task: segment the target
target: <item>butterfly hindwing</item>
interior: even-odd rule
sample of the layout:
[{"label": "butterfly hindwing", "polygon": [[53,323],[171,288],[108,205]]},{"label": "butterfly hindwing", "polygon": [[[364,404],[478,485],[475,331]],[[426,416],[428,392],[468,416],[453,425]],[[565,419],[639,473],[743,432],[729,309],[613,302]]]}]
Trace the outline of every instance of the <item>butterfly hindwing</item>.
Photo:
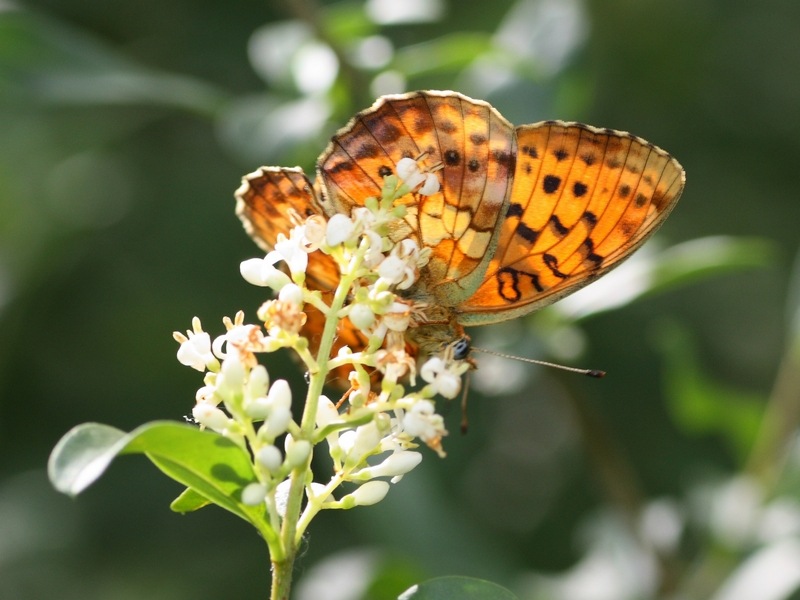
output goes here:
[{"label": "butterfly hindwing", "polygon": [[[243,224],[246,231],[259,247],[268,252],[274,249],[279,233],[288,236],[293,226],[301,224],[309,217],[315,215],[324,215],[313,186],[300,168],[262,167],[256,171],[244,177],[241,187],[236,191],[235,196],[237,201],[236,212]],[[307,277],[311,288],[323,290],[334,290],[339,280],[339,270],[335,262],[328,256],[320,252],[315,252],[309,255],[309,264],[307,270]]]},{"label": "butterfly hindwing", "polygon": [[684,173],[677,161],[656,146],[629,134],[580,124],[553,121],[518,127],[517,134],[519,151],[511,198],[496,251],[482,284],[471,298],[460,307],[459,322],[465,325],[487,324],[517,317],[549,304],[589,283],[619,264],[643,243],[661,224],[675,205],[683,189]]}]

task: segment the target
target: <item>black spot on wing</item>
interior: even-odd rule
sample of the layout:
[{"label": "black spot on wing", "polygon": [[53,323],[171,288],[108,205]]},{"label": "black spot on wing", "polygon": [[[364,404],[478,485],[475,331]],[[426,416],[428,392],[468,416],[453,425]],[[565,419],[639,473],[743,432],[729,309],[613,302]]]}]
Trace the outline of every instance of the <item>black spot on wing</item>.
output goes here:
[{"label": "black spot on wing", "polygon": [[556,192],[559,188],[561,184],[561,180],[560,177],[553,175],[546,175],[543,180],[543,189],[547,194],[551,194]]},{"label": "black spot on wing", "polygon": [[542,258],[545,264],[556,277],[563,279],[567,278],[567,275],[559,271],[558,266],[558,262],[556,257],[550,254],[544,254]]},{"label": "black spot on wing", "polygon": [[562,236],[566,235],[569,231],[569,229],[563,225],[558,216],[554,214],[550,216],[549,222],[552,226],[555,231],[558,235]]},{"label": "black spot on wing", "polygon": [[521,204],[517,203],[512,203],[508,206],[506,217],[519,217],[523,215],[524,210]]},{"label": "black spot on wing", "polygon": [[455,150],[450,149],[445,151],[444,156],[445,163],[449,166],[456,166],[460,163],[461,159],[459,152]]},{"label": "black spot on wing", "polygon": [[515,232],[518,235],[522,238],[527,242],[531,244],[535,242],[538,237],[538,233],[527,225],[522,221],[520,221],[517,226]]}]

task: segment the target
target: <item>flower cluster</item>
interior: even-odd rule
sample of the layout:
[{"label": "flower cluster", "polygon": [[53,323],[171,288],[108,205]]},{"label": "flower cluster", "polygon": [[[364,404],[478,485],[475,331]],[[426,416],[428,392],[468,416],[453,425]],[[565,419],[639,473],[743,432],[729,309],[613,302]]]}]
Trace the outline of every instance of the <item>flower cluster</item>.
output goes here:
[{"label": "flower cluster", "polygon": [[[233,440],[251,455],[258,482],[242,489],[242,502],[252,505],[266,504],[273,521],[283,519],[294,481],[301,481],[307,502],[297,524],[301,532],[318,510],[372,504],[383,499],[392,484],[420,463],[423,454],[417,451],[419,440],[443,457],[442,438],[448,433],[431,399],[438,394],[451,399],[459,394],[462,374],[470,367],[447,350],[426,360],[418,372],[427,385],[416,391],[408,391],[401,381],[416,385],[417,362],[406,346],[405,331],[420,323],[420,307],[396,293],[413,287],[428,259],[428,251],[409,238],[393,243],[388,234],[391,224],[404,215],[404,206],[396,200],[409,193],[430,194],[438,192],[439,181],[433,172],[423,172],[416,161],[404,159],[396,166],[399,177],[386,177],[381,198],[370,199],[350,215],[337,214],[328,221],[314,215],[277,239],[273,250],[264,257],[243,261],[240,274],[250,283],[272,289],[277,297],[265,302],[256,313],[263,325],[244,324],[243,312],[224,320],[226,332],[212,341],[196,317],[188,334],[175,333],[179,362],[205,373],[192,413],[196,422]],[[285,380],[272,381],[255,356],[281,348],[293,349],[311,374],[309,390],[300,416],[293,407],[291,390]],[[340,271],[339,287],[330,295],[306,286],[307,274],[313,278],[316,251],[332,257]],[[333,474],[326,483],[311,482],[310,462],[314,445],[325,442],[334,464]],[[331,370],[350,366],[350,389],[337,404],[322,394],[322,385]],[[331,350],[338,326],[344,317],[369,341],[364,348],[343,347],[332,358]],[[318,348],[303,336],[309,309],[321,312],[326,322]],[[349,492],[341,495],[343,485]]]}]

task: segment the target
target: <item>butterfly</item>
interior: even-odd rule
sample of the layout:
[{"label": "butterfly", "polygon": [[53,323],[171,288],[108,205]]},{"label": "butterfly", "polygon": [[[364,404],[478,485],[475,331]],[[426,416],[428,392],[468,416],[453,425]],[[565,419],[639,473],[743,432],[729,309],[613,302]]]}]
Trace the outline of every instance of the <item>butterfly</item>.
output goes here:
[{"label": "butterfly", "polygon": [[[422,354],[464,337],[464,327],[496,323],[528,314],[585,286],[620,264],[657,230],[677,203],[685,184],[685,171],[673,157],[654,145],[629,133],[572,122],[548,121],[514,127],[489,104],[452,91],[419,91],[382,97],[339,130],[319,158],[314,183],[299,168],[263,167],[245,177],[236,194],[237,212],[248,234],[265,252],[273,249],[279,235],[311,215],[348,214],[371,197],[380,197],[385,176],[393,175],[400,160],[407,157],[424,163],[440,177],[440,190],[432,195],[412,194],[406,204],[406,214],[389,233],[393,241],[410,238],[430,251],[430,259],[406,297],[429,307],[425,323],[408,331],[408,337]],[[326,293],[336,288],[339,270],[331,257],[316,251],[310,254],[306,280],[310,288]],[[356,350],[366,345],[366,336],[345,319],[340,326],[335,352],[345,344]],[[302,331],[313,345],[322,331],[323,315],[312,310]]]}]

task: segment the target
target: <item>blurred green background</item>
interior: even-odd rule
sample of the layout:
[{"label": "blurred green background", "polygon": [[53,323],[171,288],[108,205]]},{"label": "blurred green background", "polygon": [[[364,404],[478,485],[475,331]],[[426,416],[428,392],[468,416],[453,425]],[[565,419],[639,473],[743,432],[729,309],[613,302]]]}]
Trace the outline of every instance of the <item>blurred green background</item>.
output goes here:
[{"label": "blurred green background", "polygon": [[[221,317],[243,309],[251,320],[264,296],[238,276],[239,261],[259,254],[233,214],[233,193],[243,175],[263,164],[311,167],[330,135],[379,94],[418,89],[453,89],[490,102],[515,124],[551,119],[576,120],[633,132],[670,151],[688,171],[685,195],[661,231],[627,266],[576,296],[523,320],[473,332],[478,346],[609,371],[601,382],[481,355],[469,400],[470,434],[458,435],[458,406],[443,407],[451,432],[444,461],[432,453],[377,506],[322,515],[313,525],[297,573],[297,599],[392,598],[415,581],[446,574],[474,575],[502,583],[524,598],[579,600],[800,598],[800,494],[795,438],[800,400],[797,312],[800,287],[794,261],[800,239],[800,203],[796,162],[800,152],[800,4],[792,0],[639,0],[403,0],[265,2],[48,0],[0,5],[0,551],[0,599],[266,598],[270,576],[266,547],[246,525],[215,508],[178,518],[167,507],[181,489],[141,459],[121,459],[101,481],[75,501],[55,493],[46,481],[46,457],[60,436],[77,423],[96,420],[129,430],[146,421],[189,415],[201,377],[176,362],[172,330],[186,330],[196,314],[210,332],[222,332]],[[303,377],[283,355],[266,364],[273,377],[288,377],[300,391]]]}]

